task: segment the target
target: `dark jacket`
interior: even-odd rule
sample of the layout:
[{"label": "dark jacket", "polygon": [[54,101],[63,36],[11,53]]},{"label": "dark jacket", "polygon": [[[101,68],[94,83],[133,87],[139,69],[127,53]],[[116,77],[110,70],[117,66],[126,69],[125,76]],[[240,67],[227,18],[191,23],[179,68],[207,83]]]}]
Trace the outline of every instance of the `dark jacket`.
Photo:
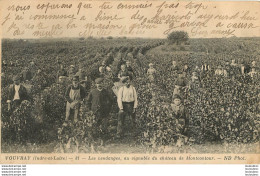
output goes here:
[{"label": "dark jacket", "polygon": [[96,90],[98,89],[93,89],[89,94],[87,100],[87,105],[90,110],[94,112],[100,111],[103,114],[108,114],[110,112],[112,103],[112,99],[111,95],[108,91],[104,89],[102,91]]},{"label": "dark jacket", "polygon": [[[19,92],[18,90],[19,96],[21,101],[27,100],[29,99],[28,94],[26,88],[22,85],[20,85],[20,87]],[[15,88],[14,86],[16,85],[12,84],[9,88],[8,93],[8,100],[9,100],[13,101],[15,93]]]},{"label": "dark jacket", "polygon": [[[69,95],[71,90],[72,88],[73,90],[73,85],[69,85],[69,86],[66,91],[65,96],[66,101],[68,101],[70,103],[74,102],[72,101],[74,100],[71,100]],[[79,87],[80,89],[80,97],[82,101],[84,97],[85,99],[86,94],[86,91],[84,87],[80,85]]]}]

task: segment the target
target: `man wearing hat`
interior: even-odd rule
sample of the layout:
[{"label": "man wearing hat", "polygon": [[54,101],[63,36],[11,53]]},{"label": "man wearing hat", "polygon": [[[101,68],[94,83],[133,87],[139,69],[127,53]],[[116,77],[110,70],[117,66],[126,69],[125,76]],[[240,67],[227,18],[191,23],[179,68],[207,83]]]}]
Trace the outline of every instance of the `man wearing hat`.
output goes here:
[{"label": "man wearing hat", "polygon": [[95,79],[96,88],[90,91],[90,92],[86,100],[87,105],[89,109],[93,112],[96,118],[96,124],[94,125],[96,128],[95,130],[100,132],[101,131],[96,138],[101,138],[102,141],[106,140],[107,130],[107,118],[111,110],[112,100],[112,96],[108,91],[103,88],[103,78],[99,78]]},{"label": "man wearing hat", "polygon": [[70,85],[67,89],[65,94],[65,98],[67,102],[66,107],[66,116],[65,121],[72,120],[73,117],[73,121],[76,122],[79,120],[79,112],[81,100],[82,102],[84,97],[85,99],[86,93],[85,88],[81,86],[79,81],[79,77],[77,76],[73,76],[72,81],[72,85]]},{"label": "man wearing hat", "polygon": [[123,127],[125,122],[126,116],[130,117],[130,120],[131,124],[130,124],[132,131],[132,135],[134,135],[135,121],[135,114],[138,103],[137,100],[137,95],[135,87],[134,87],[130,84],[130,80],[127,76],[122,79],[122,83],[124,83],[124,86],[123,86],[119,89],[117,99],[119,110],[118,120],[117,135],[119,139],[122,136],[123,132]]},{"label": "man wearing hat", "polygon": [[27,100],[29,99],[26,88],[22,85],[20,83],[20,77],[18,76],[14,76],[13,79],[14,84],[11,85],[8,91],[8,101],[7,99],[8,106],[8,110],[14,109],[20,105],[22,101]]}]

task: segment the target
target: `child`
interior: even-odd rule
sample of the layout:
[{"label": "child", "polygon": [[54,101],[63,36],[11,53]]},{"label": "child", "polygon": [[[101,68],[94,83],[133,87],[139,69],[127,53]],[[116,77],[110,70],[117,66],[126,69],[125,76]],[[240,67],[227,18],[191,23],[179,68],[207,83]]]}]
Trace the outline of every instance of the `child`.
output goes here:
[{"label": "child", "polygon": [[176,130],[182,135],[187,135],[188,121],[188,119],[186,114],[186,110],[184,106],[181,101],[181,97],[178,95],[176,95],[173,97],[173,101],[171,105],[172,113],[174,119],[176,119]]}]

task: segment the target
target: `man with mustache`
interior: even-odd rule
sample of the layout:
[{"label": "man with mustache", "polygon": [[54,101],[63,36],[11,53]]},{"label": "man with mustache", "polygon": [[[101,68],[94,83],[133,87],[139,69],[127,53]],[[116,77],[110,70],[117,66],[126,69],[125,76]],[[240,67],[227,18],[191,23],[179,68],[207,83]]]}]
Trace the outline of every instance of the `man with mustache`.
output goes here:
[{"label": "man with mustache", "polygon": [[98,131],[98,132],[97,136],[93,136],[96,138],[100,138],[102,142],[101,141],[101,145],[104,145],[104,142],[107,138],[108,133],[107,130],[107,122],[109,114],[111,110],[112,100],[111,94],[106,90],[103,87],[103,78],[98,78],[95,80],[96,88],[91,91],[88,96],[86,101],[88,108],[92,111],[95,116],[96,120],[96,123],[93,125],[95,126],[94,130]]}]

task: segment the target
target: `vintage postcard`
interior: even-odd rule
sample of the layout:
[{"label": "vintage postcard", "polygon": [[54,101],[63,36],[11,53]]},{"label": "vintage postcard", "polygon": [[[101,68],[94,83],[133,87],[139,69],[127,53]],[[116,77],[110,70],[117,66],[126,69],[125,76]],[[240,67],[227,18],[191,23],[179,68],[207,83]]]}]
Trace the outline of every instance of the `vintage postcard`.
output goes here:
[{"label": "vintage postcard", "polygon": [[180,164],[259,164],[260,160],[259,132],[260,128],[260,29],[260,2],[157,1],[88,1],[84,0],[48,1],[44,0],[28,1],[0,1],[1,67],[1,141],[0,164],[79,164],[104,163],[117,164],[131,163]]}]

